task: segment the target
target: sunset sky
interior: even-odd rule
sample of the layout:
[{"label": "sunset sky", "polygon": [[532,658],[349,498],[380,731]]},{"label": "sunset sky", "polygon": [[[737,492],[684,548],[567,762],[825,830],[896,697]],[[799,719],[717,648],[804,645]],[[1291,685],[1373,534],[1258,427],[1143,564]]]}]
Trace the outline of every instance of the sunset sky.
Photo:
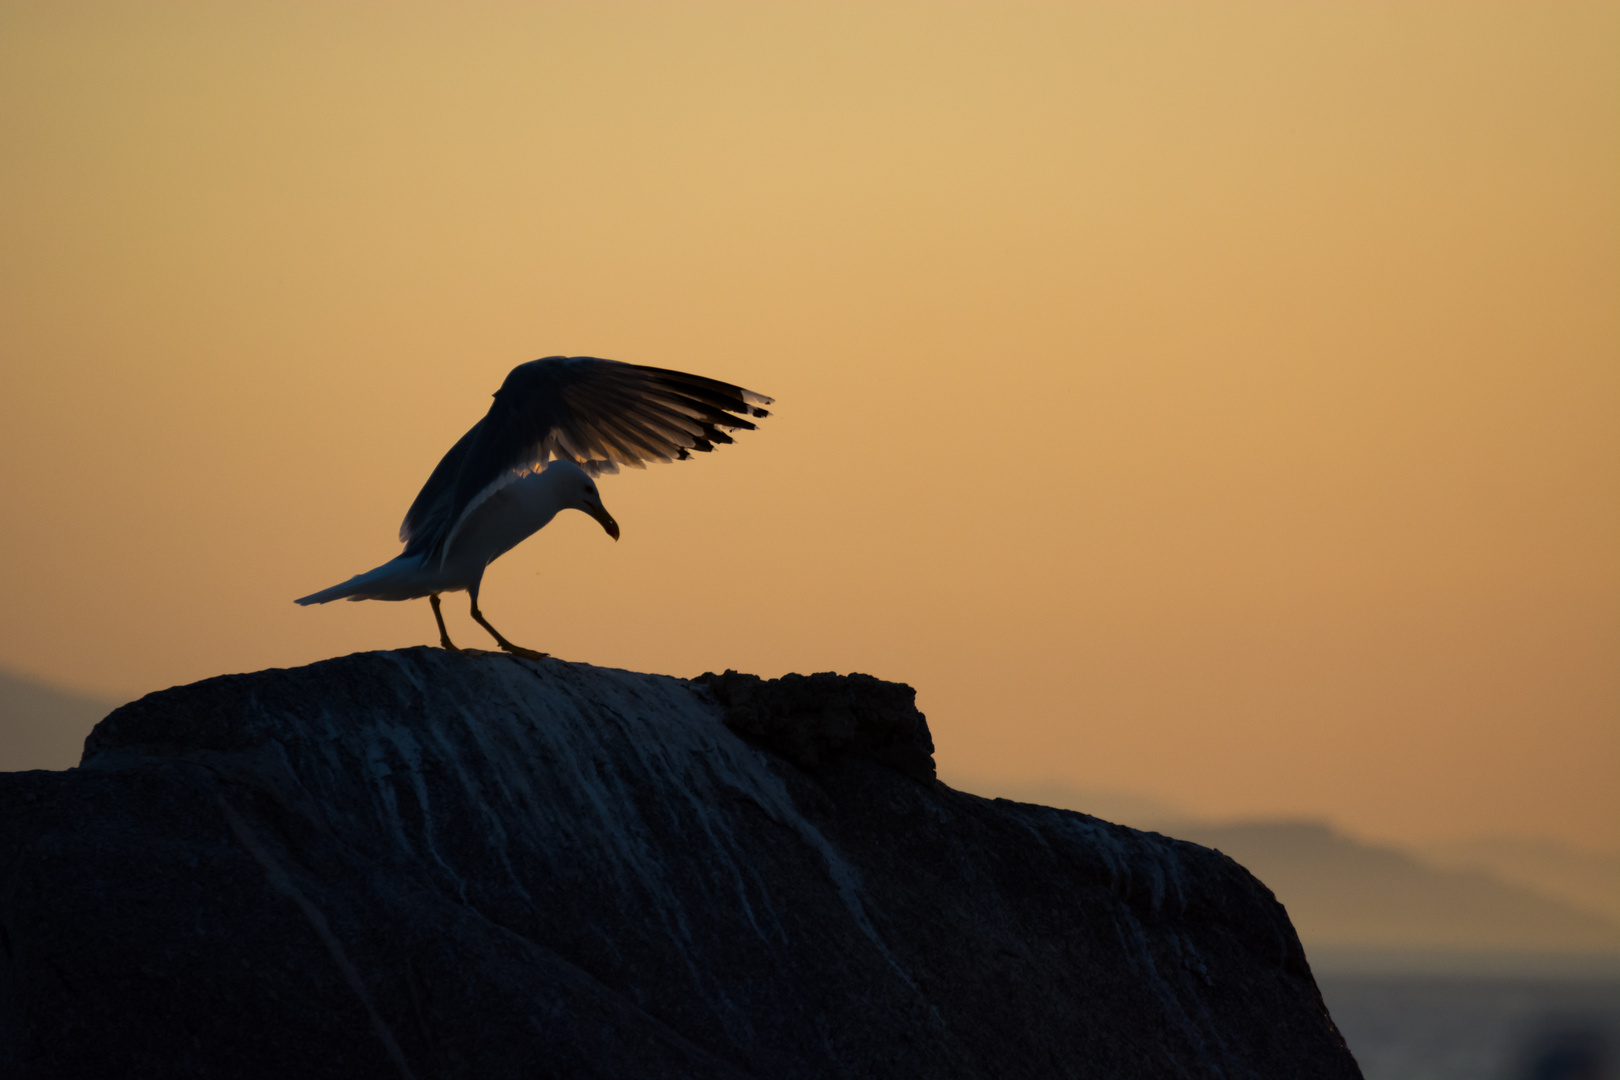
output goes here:
[{"label": "sunset sky", "polygon": [[[762,429],[701,460],[607,478],[602,493],[624,532],[616,545],[586,516],[570,513],[490,568],[481,606],[510,638],[571,660],[673,674],[857,670],[917,686],[945,777],[1138,791],[1200,815],[1324,817],[1362,837],[1408,843],[1497,832],[1620,849],[1620,5],[1444,3],[872,3],[853,4],[0,4],[0,548],[7,571],[0,667],[118,700],[213,675],[437,641],[426,601],[296,607],[291,600],[392,558],[402,514],[440,455],[481,415],[509,367],[547,353],[587,354],[696,371],[777,397]],[[487,646],[458,595],[446,603],[459,642]]]}]

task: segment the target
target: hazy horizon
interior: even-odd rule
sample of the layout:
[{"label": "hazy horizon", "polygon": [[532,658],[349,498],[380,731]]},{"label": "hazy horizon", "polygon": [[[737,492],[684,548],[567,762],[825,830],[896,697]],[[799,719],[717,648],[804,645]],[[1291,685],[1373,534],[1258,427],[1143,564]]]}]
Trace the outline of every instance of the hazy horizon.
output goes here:
[{"label": "hazy horizon", "polygon": [[[1215,817],[1316,818],[1405,847],[1493,834],[1620,851],[1620,128],[1620,5],[1278,4],[399,5],[0,5],[0,281],[0,552],[14,571],[0,666],[111,700],[216,675],[437,640],[425,602],[295,608],[295,598],[393,557],[403,512],[440,455],[480,416],[509,367],[540,355],[581,353],[695,371],[777,397],[770,421],[702,460],[605,478],[622,541],[569,514],[490,568],[481,606],[510,638],[571,660],[690,676],[705,670],[862,671],[916,686],[947,773],[1131,791]],[[457,595],[446,606],[458,641],[479,636]]]}]

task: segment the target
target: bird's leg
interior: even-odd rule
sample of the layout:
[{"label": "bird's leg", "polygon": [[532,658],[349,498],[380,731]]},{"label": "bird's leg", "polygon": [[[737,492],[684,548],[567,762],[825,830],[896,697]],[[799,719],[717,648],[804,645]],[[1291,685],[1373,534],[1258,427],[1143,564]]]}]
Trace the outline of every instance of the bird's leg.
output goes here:
[{"label": "bird's leg", "polygon": [[476,598],[471,602],[471,613],[473,618],[493,636],[501,649],[509,653],[519,656],[532,659],[545,659],[549,654],[529,649],[513,644],[497,631],[484,617],[478,608]]},{"label": "bird's leg", "polygon": [[442,648],[448,651],[459,653],[464,651],[454,645],[449,636],[441,613],[439,593],[432,593],[429,597],[433,613],[438,626]]}]

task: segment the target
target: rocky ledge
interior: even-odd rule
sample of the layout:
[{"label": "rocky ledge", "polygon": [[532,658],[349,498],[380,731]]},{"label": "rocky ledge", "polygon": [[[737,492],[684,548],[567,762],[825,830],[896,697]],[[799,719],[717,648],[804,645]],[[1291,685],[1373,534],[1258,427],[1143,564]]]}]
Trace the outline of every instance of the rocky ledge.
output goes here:
[{"label": "rocky ledge", "polygon": [[93,730],[77,770],[0,774],[0,1074],[12,1079],[117,1077],[928,1077],[1356,1077],[1359,1071],[1327,1014],[1288,916],[1264,886],[1218,852],[1075,813],[961,794],[934,780],[930,735],[909,688],[863,676],[708,676],[691,681],[572,664],[412,649],[215,679],[151,695],[116,711]]}]

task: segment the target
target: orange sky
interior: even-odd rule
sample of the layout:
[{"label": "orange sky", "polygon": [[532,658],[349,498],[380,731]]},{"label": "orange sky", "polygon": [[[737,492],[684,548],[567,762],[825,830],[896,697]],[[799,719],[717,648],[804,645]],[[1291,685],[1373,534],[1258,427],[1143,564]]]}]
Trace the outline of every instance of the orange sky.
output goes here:
[{"label": "orange sky", "polygon": [[[603,495],[625,532],[617,546],[582,514],[559,521],[490,569],[483,609],[514,640],[576,660],[662,672],[860,670],[916,685],[948,778],[1043,778],[1146,793],[1202,814],[1324,816],[1363,836],[1402,841],[1501,831],[1620,849],[1620,5],[1444,4],[873,4],[0,5],[0,554],[10,569],[0,666],[106,695],[436,638],[426,602],[295,608],[292,599],[392,557],[399,518],[438,457],[481,413],[508,368],[538,355],[576,352],[693,370],[777,396],[780,410],[759,432],[702,461],[607,479]],[[484,644],[457,597],[451,626],[465,644]]]}]

